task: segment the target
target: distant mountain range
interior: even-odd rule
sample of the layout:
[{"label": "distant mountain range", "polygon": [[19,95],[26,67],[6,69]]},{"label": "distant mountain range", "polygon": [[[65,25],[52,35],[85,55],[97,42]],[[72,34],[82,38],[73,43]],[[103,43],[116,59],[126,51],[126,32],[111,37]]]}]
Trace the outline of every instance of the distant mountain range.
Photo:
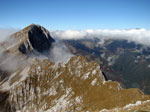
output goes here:
[{"label": "distant mountain range", "polygon": [[[132,112],[134,111],[141,112],[150,110],[150,95],[145,95],[139,88],[134,88],[124,89],[123,86],[128,87],[139,87],[138,84],[140,85],[142,80],[145,86],[145,89],[143,85],[140,87],[145,90],[149,90],[148,88],[147,81],[149,80],[147,74],[143,75],[137,72],[137,71],[142,69],[145,73],[145,69],[143,69],[146,66],[149,71],[149,66],[148,62],[149,56],[148,49],[146,49],[141,45],[137,45],[133,43],[128,43],[127,41],[113,40],[100,40],[96,38],[91,39],[71,40],[62,40],[65,45],[69,48],[72,53],[79,56],[73,56],[66,62],[55,63],[50,60],[49,56],[51,52],[50,52],[54,47],[56,41],[46,29],[40,25],[32,24],[20,31],[10,36],[10,38],[0,44],[1,48],[0,57],[0,112],[72,112]],[[125,73],[132,73],[134,69],[135,73],[131,75]],[[140,68],[136,69],[136,66]],[[121,82],[122,84],[118,83]]]},{"label": "distant mountain range", "polygon": [[150,93],[150,88],[149,84],[150,80],[150,47],[141,44],[137,44],[133,42],[129,42],[126,40],[116,40],[108,39],[102,40],[98,38],[93,38],[91,39],[87,39],[67,40],[63,40],[65,44],[70,50],[73,54],[78,55],[82,55],[86,57],[91,61],[94,61],[100,64],[102,70],[105,74],[108,79],[112,80],[116,80],[120,82],[126,88],[138,88],[145,92],[146,93]]}]

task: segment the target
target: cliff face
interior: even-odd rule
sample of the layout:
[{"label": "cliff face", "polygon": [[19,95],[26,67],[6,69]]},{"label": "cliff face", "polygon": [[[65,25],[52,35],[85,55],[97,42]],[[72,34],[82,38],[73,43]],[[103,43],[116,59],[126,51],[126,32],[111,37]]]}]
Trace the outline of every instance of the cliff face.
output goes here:
[{"label": "cliff face", "polygon": [[38,25],[31,25],[31,27],[29,31],[28,32],[28,39],[22,43],[19,47],[19,51],[25,54],[29,54],[28,53],[37,51],[41,53],[45,52],[50,49],[51,45],[54,41],[54,40],[50,35],[48,31],[43,27]]},{"label": "cliff face", "polygon": [[[10,75],[0,82],[0,112],[27,112],[25,111],[34,112],[119,112],[130,112],[142,110],[143,111],[150,110],[150,95],[144,95],[140,90],[135,88],[129,89],[123,89],[118,82],[110,81],[111,80],[106,81],[102,72],[99,65],[93,62],[88,62],[84,57],[80,56],[75,56],[71,58],[65,63],[61,63],[55,64],[47,59],[40,60],[33,57],[26,57],[26,54],[37,52],[42,53],[49,49],[51,45],[54,40],[50,36],[48,32],[40,26],[33,26],[31,25],[23,30],[14,34],[11,38],[16,39],[15,43],[11,41],[4,42],[2,45],[5,52],[11,54],[15,54],[15,56],[19,56],[24,59],[21,61],[19,60],[20,64],[25,61],[28,62],[23,66],[11,71]],[[22,49],[19,47],[23,45],[25,47]]]}]

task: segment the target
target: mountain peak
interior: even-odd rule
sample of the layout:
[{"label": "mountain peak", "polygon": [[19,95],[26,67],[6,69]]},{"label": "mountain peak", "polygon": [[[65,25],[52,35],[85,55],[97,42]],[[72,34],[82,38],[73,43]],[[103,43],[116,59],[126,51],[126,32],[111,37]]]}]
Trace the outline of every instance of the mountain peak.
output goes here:
[{"label": "mountain peak", "polygon": [[55,41],[51,36],[48,30],[46,29],[42,26],[36,24],[32,24],[28,26],[12,35],[10,39],[2,44],[4,49],[7,51],[11,52],[15,52],[24,54],[29,55],[31,54],[42,53],[49,50],[53,42]]},{"label": "mountain peak", "polygon": [[29,25],[22,30],[24,30],[28,31],[32,29],[30,28],[40,27],[38,28],[43,27],[44,29],[44,27],[38,24],[35,24],[33,23]]}]

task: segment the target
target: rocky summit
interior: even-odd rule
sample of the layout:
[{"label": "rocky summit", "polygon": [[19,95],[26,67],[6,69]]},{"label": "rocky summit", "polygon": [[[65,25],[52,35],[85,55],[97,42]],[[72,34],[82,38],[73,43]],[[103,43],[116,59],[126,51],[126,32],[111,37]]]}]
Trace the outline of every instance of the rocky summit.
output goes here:
[{"label": "rocky summit", "polygon": [[[48,59],[38,59],[35,57],[27,57],[23,59],[28,63],[23,66],[16,69],[11,72],[9,76],[0,82],[0,112],[148,112],[150,109],[150,95],[144,95],[143,92],[138,89],[134,88],[128,89],[124,89],[118,82],[109,80],[106,81],[104,76],[99,65],[94,62],[88,62],[85,57],[81,56],[72,56],[67,62],[63,62],[55,64]],[[35,35],[41,35],[39,38],[45,38],[47,42],[42,44],[40,40],[37,42],[42,47],[38,48],[36,45],[32,45],[36,42],[31,39],[27,39],[23,36],[22,42],[18,41],[20,43],[19,46],[13,46],[10,48],[3,47],[3,50],[12,54],[14,53],[19,56],[24,57],[24,55],[19,55],[20,49],[15,49],[20,47],[23,43],[26,46],[25,42],[31,43],[32,50],[28,47],[25,47],[25,51],[33,51],[36,49],[38,52],[42,52],[50,47],[45,44],[55,41],[50,36],[49,32],[45,33],[48,30],[43,30],[40,34],[39,27],[45,29],[40,26],[33,26],[31,25],[18,33],[13,34],[13,38],[21,38],[21,35],[28,35],[36,39]],[[8,40],[4,45],[8,45]],[[20,52],[25,54],[28,52]],[[30,29],[30,34],[28,29]],[[43,47],[46,45],[47,47]],[[25,32],[28,31],[28,33]]]},{"label": "rocky summit", "polygon": [[27,55],[39,53],[47,52],[50,48],[53,42],[55,41],[51,36],[48,30],[47,30],[43,27],[39,25],[33,24],[32,24],[20,31],[15,33],[16,34],[11,35],[11,38],[8,40],[2,43],[1,45],[6,51],[11,52],[18,52],[18,51],[22,53]]}]

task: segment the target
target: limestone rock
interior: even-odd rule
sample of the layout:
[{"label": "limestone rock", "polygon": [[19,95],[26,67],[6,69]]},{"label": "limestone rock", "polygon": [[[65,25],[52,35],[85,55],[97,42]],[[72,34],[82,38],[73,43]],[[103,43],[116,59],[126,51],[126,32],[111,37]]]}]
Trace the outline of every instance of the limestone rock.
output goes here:
[{"label": "limestone rock", "polygon": [[[41,61],[36,59],[33,64],[29,67],[26,78],[19,83],[13,86],[11,86],[9,94],[8,101],[11,106],[12,110],[25,112],[26,111],[35,111],[40,112],[38,111],[47,112],[64,112],[68,111],[72,112],[76,111],[83,112],[97,112],[101,111],[102,112],[106,112],[110,110],[115,111],[115,107],[119,110],[123,109],[126,110],[131,108],[129,104],[133,104],[131,105],[132,110],[140,109],[138,108],[133,109],[134,104],[139,104],[136,106],[141,107],[144,105],[148,105],[150,97],[149,95],[145,95],[138,89],[123,89],[118,82],[106,81],[101,71],[99,66],[95,63],[87,61],[84,57],[80,56],[73,56],[67,63],[63,63],[55,64],[51,62],[47,59]],[[144,109],[150,109],[148,106],[144,106]]]}]

